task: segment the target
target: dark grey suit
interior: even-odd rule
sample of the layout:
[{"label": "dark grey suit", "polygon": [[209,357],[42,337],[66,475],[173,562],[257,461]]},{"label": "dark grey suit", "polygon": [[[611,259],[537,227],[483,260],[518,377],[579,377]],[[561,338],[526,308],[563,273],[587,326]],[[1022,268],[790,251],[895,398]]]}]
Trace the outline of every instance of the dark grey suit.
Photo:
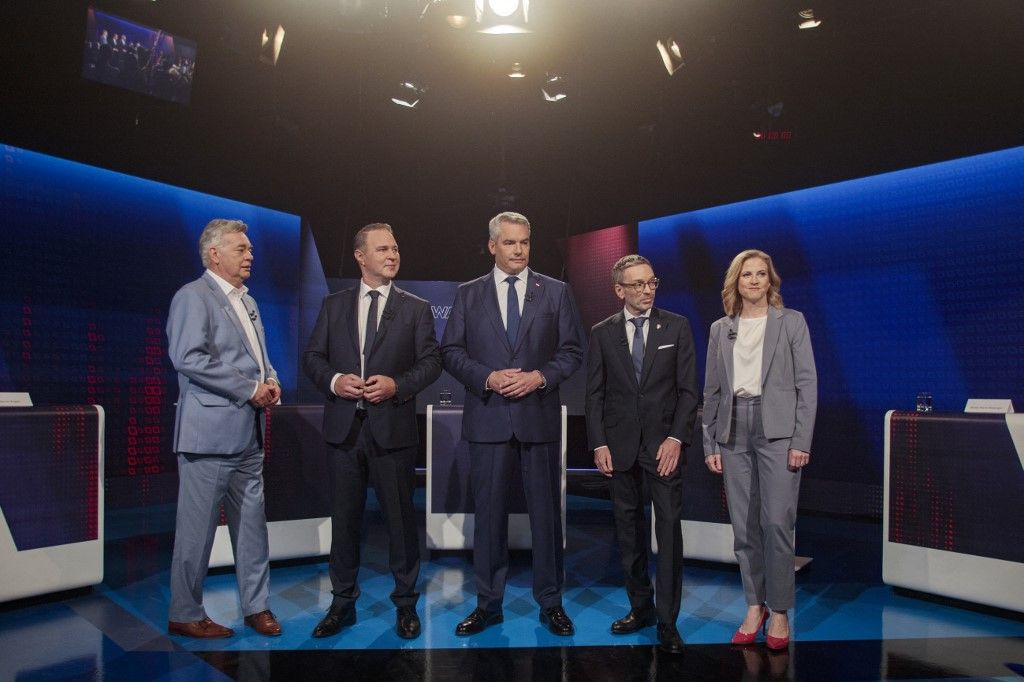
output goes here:
[{"label": "dark grey suit", "polygon": [[737,317],[723,317],[712,324],[709,336],[703,411],[704,450],[707,455],[721,453],[727,501],[735,538],[734,548],[741,570],[748,605],[766,604],[773,610],[787,610],[794,604],[794,534],[801,472],[788,469],[788,449],[810,452],[817,404],[817,384],[815,364],[806,322],[801,312],[769,306],[762,349],[760,399],[740,399],[733,395],[734,349],[738,325]]},{"label": "dark grey suit", "polygon": [[380,316],[376,338],[366,360],[365,377],[381,374],[396,381],[396,395],[378,404],[365,403],[365,410],[357,410],[357,401],[336,396],[330,388],[335,374],[361,374],[358,304],[359,286],[326,297],[303,357],[304,371],[326,398],[323,429],[325,440],[334,448],[329,459],[332,493],[332,537],[330,572],[335,608],[350,608],[359,596],[357,577],[360,560],[360,533],[368,483],[372,480],[388,530],[390,566],[396,585],[391,597],[396,606],[412,606],[417,602],[416,582],[419,571],[419,540],[412,500],[415,484],[415,462],[418,440],[414,396],[437,379],[441,371],[441,358],[429,303],[393,285]]},{"label": "dark grey suit", "polygon": [[679,613],[682,587],[682,536],[679,521],[682,509],[682,467],[667,476],[658,475],[655,454],[667,436],[686,444],[692,443],[697,401],[694,342],[687,318],[656,308],[652,307],[640,381],[636,379],[625,330],[625,315],[621,311],[594,326],[589,344],[586,410],[589,448],[609,447],[614,469],[610,484],[617,535],[631,608],[645,610],[652,608],[652,590],[649,576],[642,489],[647,485],[656,513],[655,531],[659,552],[654,598],[660,623],[675,624]]}]

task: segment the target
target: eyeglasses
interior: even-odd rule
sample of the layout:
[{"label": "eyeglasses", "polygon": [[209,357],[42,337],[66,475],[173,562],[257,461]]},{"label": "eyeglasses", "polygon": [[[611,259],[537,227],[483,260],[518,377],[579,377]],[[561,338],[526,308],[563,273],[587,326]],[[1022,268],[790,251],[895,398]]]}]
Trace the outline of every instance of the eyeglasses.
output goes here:
[{"label": "eyeglasses", "polygon": [[645,287],[649,287],[653,291],[657,289],[660,283],[659,278],[653,278],[645,282],[619,283],[619,286],[633,291],[638,294],[643,292]]}]

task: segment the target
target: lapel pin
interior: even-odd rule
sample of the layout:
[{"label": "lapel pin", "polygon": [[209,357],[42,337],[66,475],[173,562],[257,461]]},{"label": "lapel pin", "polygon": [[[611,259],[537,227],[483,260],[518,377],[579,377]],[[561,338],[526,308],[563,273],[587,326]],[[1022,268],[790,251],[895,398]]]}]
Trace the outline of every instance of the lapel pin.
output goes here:
[{"label": "lapel pin", "polygon": [[659,323],[655,326],[656,330],[660,330],[661,328],[661,324]]}]

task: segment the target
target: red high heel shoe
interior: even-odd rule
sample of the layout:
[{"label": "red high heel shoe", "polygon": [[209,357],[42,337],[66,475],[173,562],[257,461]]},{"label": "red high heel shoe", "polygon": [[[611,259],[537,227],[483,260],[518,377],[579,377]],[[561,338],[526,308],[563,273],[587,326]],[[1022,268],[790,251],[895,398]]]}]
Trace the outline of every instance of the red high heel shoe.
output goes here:
[{"label": "red high heel shoe", "polygon": [[774,651],[782,651],[787,649],[790,642],[790,636],[782,637],[776,637],[766,634],[766,645],[769,650]]},{"label": "red high heel shoe", "polygon": [[770,613],[768,607],[762,606],[762,615],[759,623],[753,632],[749,633],[744,632],[739,629],[736,630],[731,639],[731,643],[735,645],[749,645],[755,643],[758,632],[764,630]]}]

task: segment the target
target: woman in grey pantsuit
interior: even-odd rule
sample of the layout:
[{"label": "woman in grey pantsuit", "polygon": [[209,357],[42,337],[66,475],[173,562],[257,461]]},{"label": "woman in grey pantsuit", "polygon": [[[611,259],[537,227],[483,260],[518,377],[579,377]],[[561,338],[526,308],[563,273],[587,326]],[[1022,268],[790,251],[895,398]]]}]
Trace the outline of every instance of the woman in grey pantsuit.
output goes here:
[{"label": "woman in grey pantsuit", "polygon": [[726,316],[713,323],[709,335],[703,413],[704,449],[709,470],[724,475],[728,508],[735,537],[734,546],[748,606],[746,617],[731,639],[733,644],[752,644],[767,622],[767,646],[775,650],[787,648],[791,636],[787,611],[794,606],[794,536],[801,468],[808,463],[817,403],[816,371],[807,326],[801,313],[783,307],[779,277],[768,255],[758,250],[745,250],[734,258],[726,274],[722,294]]}]

